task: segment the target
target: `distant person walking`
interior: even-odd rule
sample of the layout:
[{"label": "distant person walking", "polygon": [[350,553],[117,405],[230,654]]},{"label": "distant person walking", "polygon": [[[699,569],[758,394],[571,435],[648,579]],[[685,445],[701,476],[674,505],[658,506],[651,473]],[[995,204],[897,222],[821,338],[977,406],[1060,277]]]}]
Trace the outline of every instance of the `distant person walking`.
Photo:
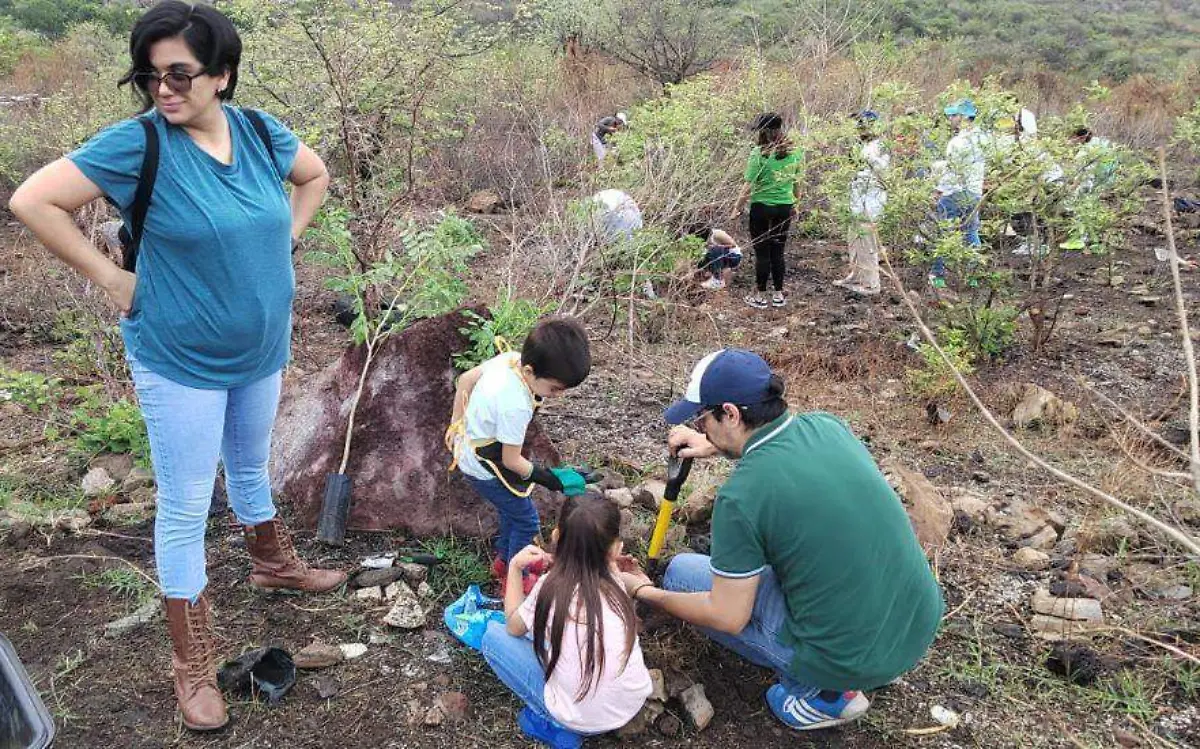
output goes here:
[{"label": "distant person walking", "polygon": [[619,112],[614,116],[606,116],[600,120],[591,136],[592,148],[598,163],[603,164],[610,150],[609,140],[611,136],[628,126],[628,117],[624,112]]},{"label": "distant person walking", "polygon": [[[748,161],[744,174],[744,184],[732,215],[735,220],[749,203],[749,229],[755,256],[756,290],[746,297],[745,302],[753,308],[782,307],[785,303],[783,288],[785,269],[785,248],[792,220],[799,198],[799,177],[801,156],[787,138],[782,117],[775,113],[764,113],[755,120],[752,128],[756,134],[756,145]],[[774,292],[769,302],[766,297],[768,277],[772,281]]]},{"label": "distant person walking", "polygon": [[[224,463],[230,504],[242,525],[252,563],[250,582],[258,588],[325,592],[343,584],[345,573],[310,568],[300,560],[272,501],[267,464],[284,366],[288,360],[294,287],[292,248],[320,205],[330,180],[324,164],[295,134],[269,115],[228,105],[235,91],[242,44],[231,21],[209,5],[166,0],[151,7],[135,24],[130,40],[131,66],[121,83],[132,83],[143,98],[145,113],[104,130],[73,152],[34,173],[11,197],[11,210],[49,250],[105,291],[121,316],[121,330],[137,397],[146,423],[157,484],[154,551],[173,649],[174,690],[185,727],[211,731],[227,724],[227,708],[216,682],[217,645],[208,600],[204,538],[218,461]],[[114,203],[130,227],[147,152],[158,156],[152,201],[143,218],[135,273],[114,264],[81,233],[70,214],[103,195]],[[281,180],[294,185],[290,200]]]},{"label": "distant person walking", "polygon": [[[964,243],[973,248],[981,247],[979,209],[982,198],[987,167],[986,160],[987,135],[976,127],[977,107],[970,99],[963,99],[945,108],[944,112],[954,133],[947,146],[936,190],[935,215],[939,221],[958,220]],[[945,288],[945,263],[943,258],[936,257],[929,275],[929,284],[935,288]]]}]

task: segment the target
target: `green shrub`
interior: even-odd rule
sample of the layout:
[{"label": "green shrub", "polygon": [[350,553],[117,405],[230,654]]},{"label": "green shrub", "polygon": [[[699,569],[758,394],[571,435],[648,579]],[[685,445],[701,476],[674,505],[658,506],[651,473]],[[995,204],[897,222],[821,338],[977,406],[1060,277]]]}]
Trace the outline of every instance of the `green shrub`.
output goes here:
[{"label": "green shrub", "polygon": [[506,296],[494,305],[489,306],[487,318],[469,310],[464,313],[470,320],[470,324],[459,330],[470,340],[470,348],[454,356],[454,365],[461,371],[466,371],[497,355],[496,338],[500,337],[514,350],[519,351],[525,338],[541,317],[553,308],[553,304],[539,304],[530,300]]},{"label": "green shrub", "polygon": [[942,358],[934,347],[927,343],[920,344],[918,349],[923,362],[920,368],[909,369],[906,375],[906,384],[911,394],[930,401],[935,401],[946,398],[954,394],[959,386],[952,371],[957,370],[965,377],[974,373],[974,356],[963,332],[959,330],[943,330],[938,333],[939,344],[949,360],[949,364]]},{"label": "green shrub", "polygon": [[144,420],[138,406],[124,398],[95,411],[82,407],[75,409],[75,417],[79,426],[79,433],[76,439],[76,449],[89,455],[103,452],[131,454],[139,465],[149,465],[150,454],[149,443]]}]

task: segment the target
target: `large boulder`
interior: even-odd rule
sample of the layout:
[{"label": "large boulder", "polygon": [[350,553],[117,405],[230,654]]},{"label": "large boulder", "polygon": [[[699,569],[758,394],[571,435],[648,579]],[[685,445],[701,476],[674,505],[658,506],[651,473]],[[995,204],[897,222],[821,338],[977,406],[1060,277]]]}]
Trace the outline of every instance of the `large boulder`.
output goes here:
[{"label": "large boulder", "polygon": [[[354,530],[400,529],[419,537],[451,533],[472,536],[490,535],[495,525],[494,511],[471,490],[458,472],[447,472],[452,458],[443,441],[451,413],[456,373],[450,358],[468,345],[460,329],[468,323],[463,315],[456,313],[421,321],[386,340],[374,358],[356,417],[350,457],[346,472],[353,480],[348,528]],[[351,346],[320,374],[287,383],[275,428],[271,459],[272,487],[282,501],[293,503],[299,524],[314,528],[320,511],[327,474],[338,471],[347,419],[366,353],[363,346]],[[539,461],[556,464],[559,456],[535,422],[527,433],[526,454]],[[554,518],[553,495],[538,487],[533,495],[544,518]]]}]

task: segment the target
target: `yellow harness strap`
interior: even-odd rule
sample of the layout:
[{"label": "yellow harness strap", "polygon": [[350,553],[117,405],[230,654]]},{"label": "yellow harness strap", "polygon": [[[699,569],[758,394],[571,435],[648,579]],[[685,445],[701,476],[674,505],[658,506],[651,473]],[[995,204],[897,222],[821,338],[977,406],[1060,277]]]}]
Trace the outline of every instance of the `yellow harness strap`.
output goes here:
[{"label": "yellow harness strap", "polygon": [[[452,456],[452,461],[448,469],[450,473],[457,468],[463,450],[469,445],[478,460],[486,466],[505,486],[510,492],[518,496],[527,497],[532,491],[532,485],[522,489],[514,488],[504,476],[502,466],[498,466],[495,462],[478,454],[478,449],[496,443],[494,439],[467,440],[466,408],[462,418],[450,424],[444,436],[445,443]],[[518,359],[509,359],[508,364],[524,388],[532,407],[535,414],[542,404],[542,399],[534,394],[526,381]],[[497,356],[510,353],[511,347],[503,337],[497,335],[494,339]]]}]

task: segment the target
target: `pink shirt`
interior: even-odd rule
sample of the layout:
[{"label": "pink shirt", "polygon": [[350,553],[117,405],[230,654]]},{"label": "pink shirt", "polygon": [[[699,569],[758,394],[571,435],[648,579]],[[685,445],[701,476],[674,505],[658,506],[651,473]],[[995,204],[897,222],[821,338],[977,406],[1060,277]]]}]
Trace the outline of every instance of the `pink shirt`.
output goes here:
[{"label": "pink shirt", "polygon": [[[559,659],[544,688],[544,704],[553,718],[565,727],[578,732],[591,734],[607,732],[624,726],[638,713],[653,689],[639,643],[635,640],[627,661],[624,656],[626,630],[619,615],[604,603],[603,619],[605,664],[599,680],[582,701],[576,701],[576,696],[583,681],[583,661],[586,651],[586,624],[572,625],[574,621],[568,621]],[[532,632],[536,601],[545,580],[543,575],[516,612]]]}]

